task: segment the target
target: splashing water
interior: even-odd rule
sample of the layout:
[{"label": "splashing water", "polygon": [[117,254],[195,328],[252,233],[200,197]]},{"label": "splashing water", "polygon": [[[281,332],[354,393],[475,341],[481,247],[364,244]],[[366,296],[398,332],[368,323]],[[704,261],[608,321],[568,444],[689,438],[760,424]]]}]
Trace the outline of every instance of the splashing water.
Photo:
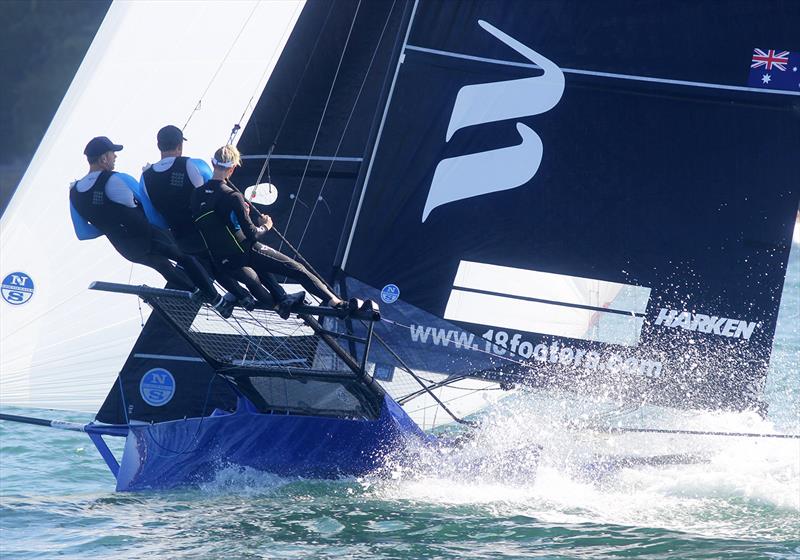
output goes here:
[{"label": "splashing water", "polygon": [[[587,523],[625,525],[684,531],[709,537],[734,538],[743,534],[775,538],[791,538],[800,532],[800,442],[793,440],[664,434],[613,434],[576,430],[575,417],[588,419],[586,402],[525,394],[503,404],[486,417],[472,440],[457,449],[420,451],[421,458],[411,466],[389,463],[393,480],[369,480],[364,483],[385,499],[403,499],[442,504],[484,504],[505,515],[524,515],[552,523]],[[662,426],[672,424],[697,430],[775,433],[773,424],[753,413],[692,413],[658,410],[637,411],[635,424],[658,415]]]},{"label": "splashing water", "polygon": [[[757,558],[796,559],[800,557],[800,440],[588,431],[587,426],[640,426],[726,432],[800,433],[800,410],[798,404],[800,337],[800,253],[793,252],[765,395],[770,407],[766,419],[753,412],[690,412],[652,407],[632,408],[607,400],[531,392],[514,396],[485,414],[469,439],[446,431],[439,435],[457,443],[419,450],[412,456],[389,456],[382,472],[356,480],[316,481],[283,478],[247,469],[222,468],[215,480],[199,487],[163,493],[115,494],[112,477],[82,435],[0,422],[0,557],[5,558],[193,558],[477,558],[500,557],[595,558]],[[91,418],[74,415],[66,419],[85,422]],[[18,410],[9,412],[35,415],[37,411]],[[668,457],[655,465],[647,458]],[[118,455],[121,442],[111,441]]]}]

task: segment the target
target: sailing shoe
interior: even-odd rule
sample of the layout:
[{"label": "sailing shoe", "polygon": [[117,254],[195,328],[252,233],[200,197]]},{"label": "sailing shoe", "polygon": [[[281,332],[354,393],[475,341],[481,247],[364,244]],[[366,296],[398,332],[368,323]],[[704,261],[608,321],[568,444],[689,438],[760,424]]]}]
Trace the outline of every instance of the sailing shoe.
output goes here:
[{"label": "sailing shoe", "polygon": [[241,297],[236,301],[236,305],[241,307],[248,311],[254,311],[256,304],[256,300],[250,295],[248,294]]},{"label": "sailing shoe", "polygon": [[349,299],[348,304],[348,309],[350,313],[352,313],[360,309],[364,302],[364,301],[354,297]]},{"label": "sailing shoe", "polygon": [[337,316],[340,318],[345,318],[349,315],[350,311],[350,302],[346,301],[341,301],[336,304],[331,306],[331,308],[337,311]]},{"label": "sailing shoe", "polygon": [[305,292],[302,291],[294,294],[288,294],[276,305],[276,311],[283,320],[288,319],[292,308],[304,302]]},{"label": "sailing shoe", "polygon": [[221,316],[226,319],[231,317],[233,310],[234,306],[234,302],[220,296],[219,295],[217,300],[212,306],[219,314]]}]

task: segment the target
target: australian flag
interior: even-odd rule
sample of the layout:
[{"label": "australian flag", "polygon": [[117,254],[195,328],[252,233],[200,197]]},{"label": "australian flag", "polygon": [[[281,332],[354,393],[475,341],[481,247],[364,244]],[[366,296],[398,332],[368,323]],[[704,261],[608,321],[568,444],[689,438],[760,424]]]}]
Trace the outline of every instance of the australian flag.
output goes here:
[{"label": "australian flag", "polygon": [[787,51],[771,49],[763,50],[756,47],[753,51],[748,84],[751,87],[789,91],[800,91],[800,53],[794,53]]}]

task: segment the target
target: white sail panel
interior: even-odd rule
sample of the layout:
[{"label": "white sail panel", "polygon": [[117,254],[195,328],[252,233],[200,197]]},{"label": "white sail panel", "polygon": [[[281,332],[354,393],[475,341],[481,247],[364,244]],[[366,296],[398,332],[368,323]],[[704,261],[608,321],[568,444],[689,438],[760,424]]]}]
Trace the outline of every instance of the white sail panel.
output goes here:
[{"label": "white sail panel", "polygon": [[461,260],[444,315],[445,319],[481,324],[552,335],[633,346],[637,344],[643,323],[641,314],[645,313],[650,294],[650,288],[600,280]]},{"label": "white sail panel", "polygon": [[[476,289],[514,296],[527,297],[561,303],[606,308],[642,314],[646,308],[650,292],[650,288],[588,278],[467,261],[461,261],[453,285],[457,287]],[[634,289],[639,297],[632,299],[623,299],[617,297],[624,288]]]},{"label": "white sail panel", "polygon": [[[441,407],[442,402],[455,417],[464,418],[480,411],[504,398],[511,396],[515,391],[501,388],[499,383],[475,378],[465,378],[449,381],[447,375],[424,371],[415,371],[416,378],[401,368],[393,368],[391,380],[375,378],[384,390],[393,398],[400,402],[404,410],[424,431],[453,423],[457,421]],[[420,381],[428,388],[425,390]]]},{"label": "white sail panel", "polygon": [[182,1],[168,2],[117,2],[113,3],[23,178],[0,221],[0,278],[20,271],[34,284],[31,298],[23,304],[0,303],[0,400],[3,404],[91,411],[98,408],[132,346],[149,311],[130,298],[119,298],[86,290],[93,280],[162,286],[165,281],[152,270],[123,260],[105,239],[78,242],[72,229],[67,195],[69,182],[86,174],[87,165],[81,151],[91,137],[105,134],[125,147],[117,159],[117,170],[138,176],[144,163],[160,158],[155,145],[155,132],[167,123],[185,127],[187,156],[206,157],[227,141],[233,124],[244,126],[280,55],[306,1],[302,0],[276,0],[261,2]]}]

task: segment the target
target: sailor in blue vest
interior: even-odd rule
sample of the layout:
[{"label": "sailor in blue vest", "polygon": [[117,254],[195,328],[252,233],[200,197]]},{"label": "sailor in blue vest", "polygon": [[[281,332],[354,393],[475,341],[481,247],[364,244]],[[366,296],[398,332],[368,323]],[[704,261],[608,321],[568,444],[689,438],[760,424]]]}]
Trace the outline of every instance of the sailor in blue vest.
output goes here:
[{"label": "sailor in blue vest", "polygon": [[[91,139],[84,150],[89,166],[89,173],[83,178],[72,183],[69,194],[73,224],[78,238],[82,240],[94,238],[105,235],[119,253],[129,261],[149,266],[157,271],[168,281],[188,290],[195,290],[222,314],[230,317],[232,306],[218,294],[210,279],[198,262],[180,251],[167,233],[152,225],[133,193],[139,184],[128,174],[114,172],[116,154],[124,146],[115,144],[106,136]],[[175,267],[170,260],[178,262],[184,270]]]},{"label": "sailor in blue vest", "polygon": [[[260,242],[272,225],[271,218],[261,215],[262,226],[255,226],[250,217],[250,208],[240,192],[225,183],[241,161],[239,151],[233,146],[227,145],[217,151],[212,159],[213,169],[213,178],[192,193],[192,212],[197,227],[215,261],[240,281],[261,301],[265,300],[264,285],[277,303],[276,309],[283,319],[288,317],[291,307],[302,300],[303,293],[288,297],[272,274],[288,277],[298,282],[308,291],[321,299],[323,303],[332,307],[347,309],[348,304],[332,293],[322,281],[312,274],[300,263]],[[251,269],[256,272],[255,278],[248,273]]]},{"label": "sailor in blue vest", "polygon": [[139,181],[138,196],[144,206],[152,205],[157,219],[155,225],[169,230],[181,251],[196,258],[204,267],[229,293],[224,297],[230,297],[246,308],[253,309],[255,302],[252,296],[233,279],[222,270],[215,267],[203,240],[195,226],[190,207],[191,194],[194,189],[203,185],[212,175],[211,169],[205,161],[183,157],[183,143],[186,139],[179,128],[171,124],[160,129],[157,134],[157,145],[161,155],[161,160],[154,164],[146,166]]}]

